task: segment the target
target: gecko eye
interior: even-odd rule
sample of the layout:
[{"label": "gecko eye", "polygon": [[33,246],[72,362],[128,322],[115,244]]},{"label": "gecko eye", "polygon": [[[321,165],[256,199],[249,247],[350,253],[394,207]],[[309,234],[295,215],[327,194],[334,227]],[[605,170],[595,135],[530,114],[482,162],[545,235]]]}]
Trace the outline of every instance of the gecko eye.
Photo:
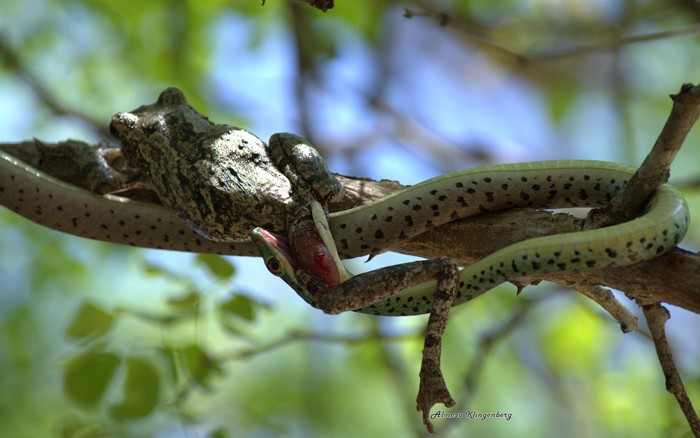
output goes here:
[{"label": "gecko eye", "polygon": [[282,274],[282,266],[278,259],[273,257],[273,258],[268,259],[266,262],[266,266],[269,271],[274,275],[279,276]]}]

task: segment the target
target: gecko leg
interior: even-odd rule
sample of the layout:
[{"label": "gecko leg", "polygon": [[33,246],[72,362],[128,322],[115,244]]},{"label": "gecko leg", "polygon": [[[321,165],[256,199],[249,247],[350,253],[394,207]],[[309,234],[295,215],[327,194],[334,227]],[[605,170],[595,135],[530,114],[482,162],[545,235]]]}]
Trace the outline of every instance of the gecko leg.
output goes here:
[{"label": "gecko leg", "polygon": [[449,311],[452,305],[457,284],[457,274],[459,270],[456,263],[449,259],[453,263],[449,267],[451,274],[438,278],[438,283],[433,299],[432,308],[429,316],[424,343],[423,354],[419,376],[419,387],[416,409],[422,413],[423,423],[432,434],[435,430],[429,418],[431,406],[441,402],[447,407],[453,407],[455,403],[446,386],[442,373],[440,361],[441,357],[442,339],[448,320]]},{"label": "gecko leg", "polygon": [[[280,277],[311,305],[331,314],[367,308],[371,313],[373,304],[389,299],[414,286],[436,280],[430,295],[432,299],[421,364],[419,392],[417,398],[417,409],[422,412],[423,422],[431,433],[434,429],[429,420],[430,408],[437,403],[442,403],[449,408],[455,404],[444,381],[440,365],[442,338],[454,299],[459,269],[454,259],[443,257],[386,267],[378,270],[353,276],[344,269],[337,255],[323,209],[316,201],[309,206],[310,213],[298,221],[288,240],[258,228],[251,233],[251,238],[260,251],[270,272]],[[294,246],[303,247],[303,251],[293,252]]]},{"label": "gecko leg", "polygon": [[341,201],[345,192],[343,186],[337,178],[331,173],[322,157],[304,138],[288,133],[278,133],[271,136],[268,143],[270,157],[277,167],[289,180],[296,191],[302,191],[303,203],[305,204],[314,200],[323,203],[325,208],[327,202]]},{"label": "gecko leg", "polygon": [[[69,172],[68,175],[73,177],[80,176],[89,190],[100,195],[125,191],[135,189],[143,189],[150,190],[150,185],[144,182],[140,172],[127,167],[120,148],[103,143],[98,147],[79,141],[71,140],[50,144],[35,140],[34,145],[40,161],[51,164],[59,172]],[[78,169],[70,174],[71,169]],[[47,171],[51,174],[51,167]],[[38,166],[43,167],[40,162]],[[56,175],[61,179],[61,175]]]},{"label": "gecko leg", "polygon": [[442,339],[447,324],[449,312],[453,302],[459,268],[455,261],[446,257],[415,262],[389,267],[355,276],[334,287],[327,289],[321,286],[302,271],[297,273],[297,278],[315,298],[317,307],[327,313],[335,314],[340,312],[362,308],[391,297],[414,285],[432,280],[437,281],[427,326],[420,372],[420,382],[417,400],[417,410],[422,412],[423,422],[431,433],[435,431],[429,419],[430,409],[435,404],[442,403],[447,407],[454,406],[455,402],[451,396],[445,382],[440,366]]}]

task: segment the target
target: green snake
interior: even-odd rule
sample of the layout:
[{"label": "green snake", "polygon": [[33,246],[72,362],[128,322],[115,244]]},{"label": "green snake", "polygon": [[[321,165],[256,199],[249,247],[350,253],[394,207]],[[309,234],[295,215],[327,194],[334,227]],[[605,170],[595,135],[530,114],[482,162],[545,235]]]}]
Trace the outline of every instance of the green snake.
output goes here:
[{"label": "green snake", "polygon": [[[340,259],[382,252],[396,243],[453,220],[482,213],[521,207],[541,208],[594,207],[603,205],[621,190],[633,173],[632,168],[608,162],[571,160],[534,162],[480,167],[439,176],[359,207],[329,214],[328,222]],[[0,204],[36,222],[64,232],[100,240],[155,248],[236,255],[254,255],[258,253],[252,242],[211,242],[189,229],[173,213],[157,205],[137,202],[115,196],[99,196],[46,175],[0,150]],[[683,237],[688,227],[689,217],[686,202],[677,189],[667,184],[657,188],[643,216],[625,223],[601,229],[532,239],[509,246],[460,271],[460,282],[455,305],[476,297],[484,287],[491,288],[504,279],[553,272],[626,265],[656,257],[676,245]],[[421,285],[392,298],[361,309],[362,312],[385,315],[409,315],[429,312],[431,285]]]},{"label": "green snake", "polygon": [[170,210],[155,204],[135,201],[121,196],[107,195],[98,196],[89,191],[62,181],[36,169],[0,149],[0,204],[30,220],[55,230],[90,239],[140,247],[181,251],[252,256],[259,255],[258,251],[249,241],[237,242],[217,242],[206,239],[189,227]]},{"label": "green snake", "polygon": [[[351,310],[379,315],[409,315],[430,313],[423,352],[417,406],[429,431],[434,431],[429,418],[430,408],[439,402],[450,408],[454,403],[440,369],[441,342],[450,307],[469,301],[507,280],[547,273],[628,265],[659,256],[680,242],[689,226],[688,206],[679,191],[668,184],[657,187],[640,216],[624,223],[600,229],[530,239],[506,247],[461,270],[452,259],[442,258],[394,266],[354,277],[343,268],[340,258],[377,254],[429,229],[467,216],[519,207],[541,208],[594,207],[604,205],[623,189],[634,170],[614,163],[594,161],[552,161],[489,166],[442,175],[358,207],[326,215],[324,209],[315,200],[310,204],[311,217],[303,215],[301,233],[290,232],[288,236],[278,236],[257,227],[251,231],[251,241],[229,242],[209,242],[183,224],[172,211],[153,204],[140,203],[114,196],[99,196],[57,180],[0,151],[0,204],[38,223],[79,236],[119,243],[167,249],[253,256],[257,247],[269,270],[282,278],[308,303],[329,313]],[[308,271],[325,272],[326,268],[336,274],[321,278],[321,283],[309,281]],[[289,248],[300,244],[312,251],[301,259]]]},{"label": "green snake", "polygon": [[649,200],[641,216],[624,223],[604,228],[530,239],[506,247],[462,269],[454,260],[444,257],[392,266],[354,276],[343,268],[338,253],[361,251],[376,255],[397,242],[453,220],[476,214],[516,207],[548,208],[600,206],[610,201],[626,184],[633,173],[631,169],[611,163],[590,161],[553,161],[491,166],[457,172],[434,178],[359,207],[326,216],[323,207],[315,200],[311,201],[311,220],[306,215],[301,221],[303,233],[279,236],[260,228],[252,230],[251,239],[258,248],[269,271],[279,276],[312,306],[332,314],[350,310],[378,315],[400,316],[429,313],[419,375],[420,381],[416,405],[429,432],[435,431],[429,417],[431,408],[439,402],[450,408],[456,404],[447,387],[441,368],[442,339],[447,325],[450,308],[473,299],[507,280],[556,272],[627,265],[656,257],[673,248],[684,236],[689,224],[688,208],[679,191],[668,184],[658,187]]},{"label": "green snake", "polygon": [[[448,222],[472,215],[518,207],[542,208],[597,207],[609,202],[626,184],[634,169],[607,161],[567,161],[549,161],[487,166],[448,174],[434,178],[356,208],[330,214],[328,218],[329,226],[326,238],[332,236],[341,257],[363,253],[376,254],[396,243]],[[466,302],[509,279],[540,274],[627,265],[654,258],[674,247],[685,235],[690,220],[687,205],[679,190],[665,183],[656,190],[641,216],[628,222],[600,229],[530,239],[504,248],[461,270],[453,306]],[[376,315],[409,315],[429,313],[436,284],[432,281],[407,288],[398,294],[355,310]],[[300,285],[295,273],[295,262],[288,254],[282,241],[257,228],[252,234],[253,241],[261,251],[269,269],[288,283],[310,304],[316,305],[314,297]]]}]

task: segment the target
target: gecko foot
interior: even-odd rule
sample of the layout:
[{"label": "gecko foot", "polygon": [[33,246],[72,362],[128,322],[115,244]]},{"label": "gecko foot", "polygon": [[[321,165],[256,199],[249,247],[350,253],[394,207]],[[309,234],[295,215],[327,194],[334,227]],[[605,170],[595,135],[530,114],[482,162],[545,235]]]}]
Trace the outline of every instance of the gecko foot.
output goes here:
[{"label": "gecko foot", "polygon": [[448,407],[454,406],[455,402],[448,390],[438,363],[431,360],[424,360],[422,366],[420,373],[420,381],[419,390],[417,398],[417,410],[422,412],[423,422],[430,433],[434,433],[434,429],[432,424],[429,420],[431,407],[437,403],[441,403]]}]

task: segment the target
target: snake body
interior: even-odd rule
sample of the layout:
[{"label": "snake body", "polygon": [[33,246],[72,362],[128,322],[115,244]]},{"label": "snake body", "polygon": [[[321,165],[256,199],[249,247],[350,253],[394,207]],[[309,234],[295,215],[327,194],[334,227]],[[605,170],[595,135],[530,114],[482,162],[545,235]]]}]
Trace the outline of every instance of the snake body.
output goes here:
[{"label": "snake body", "polygon": [[[535,162],[489,166],[456,172],[437,177],[361,206],[331,214],[328,220],[340,257],[345,258],[378,253],[401,241],[453,220],[477,214],[519,207],[543,208],[594,207],[604,205],[623,188],[633,173],[633,169],[609,162],[572,160]],[[0,204],[40,224],[79,236],[118,243],[155,248],[236,255],[258,255],[251,241],[227,242],[210,242],[190,229],[168,209],[115,196],[98,196],[55,179],[0,151]],[[687,205],[679,191],[668,184],[657,189],[642,217],[603,229],[530,239],[507,247],[462,270],[455,305],[469,300],[507,279],[542,273],[626,265],[656,257],[676,245],[686,233],[689,221]],[[426,313],[430,308],[433,286],[426,284],[405,291],[395,297],[361,310],[373,314],[400,315]]]},{"label": "snake body", "polygon": [[[358,253],[378,253],[399,241],[407,239],[432,228],[457,219],[478,214],[521,207],[540,208],[599,207],[610,201],[625,185],[634,172],[633,168],[609,162],[580,160],[559,160],[485,166],[446,174],[425,181],[364,205],[330,215],[329,222],[341,256],[353,256]],[[682,196],[678,195],[678,204],[682,203]]]},{"label": "snake body", "polygon": [[91,239],[147,248],[255,256],[260,254],[250,242],[215,242],[206,239],[191,229],[171,211],[158,205],[139,202],[123,197],[108,195],[100,196],[78,187],[68,184],[42,172],[0,150],[0,204],[32,221],[56,230]]},{"label": "snake body", "polygon": [[[657,189],[646,207],[647,212],[639,218],[614,226],[593,230],[529,239],[506,247],[460,270],[459,281],[453,306],[469,301],[509,279],[560,272],[628,265],[657,257],[676,246],[682,239],[687,230],[689,219],[687,207],[678,190],[671,186],[665,185]],[[392,298],[361,309],[360,312],[381,315],[409,315],[429,313],[432,303],[432,294],[435,289],[435,282],[429,282],[406,290]]]},{"label": "snake body", "polygon": [[[340,257],[358,253],[379,253],[399,241],[410,238],[431,228],[466,216],[518,207],[542,208],[597,207],[609,202],[627,183],[635,169],[609,162],[571,160],[534,162],[489,166],[456,172],[437,177],[364,205],[330,215],[328,219],[331,235],[337,244]],[[642,216],[621,224],[600,229],[530,239],[508,246],[461,270],[453,305],[458,305],[478,296],[508,279],[548,273],[628,265],[656,257],[671,249],[683,239],[689,225],[688,207],[681,193],[671,185],[666,184],[659,187],[649,201]],[[357,310],[364,313],[404,316],[430,312],[436,287],[435,280],[409,288],[390,298]],[[312,298],[303,291],[306,300]],[[285,278],[293,282],[293,275]],[[299,292],[299,284],[293,286]]]}]

